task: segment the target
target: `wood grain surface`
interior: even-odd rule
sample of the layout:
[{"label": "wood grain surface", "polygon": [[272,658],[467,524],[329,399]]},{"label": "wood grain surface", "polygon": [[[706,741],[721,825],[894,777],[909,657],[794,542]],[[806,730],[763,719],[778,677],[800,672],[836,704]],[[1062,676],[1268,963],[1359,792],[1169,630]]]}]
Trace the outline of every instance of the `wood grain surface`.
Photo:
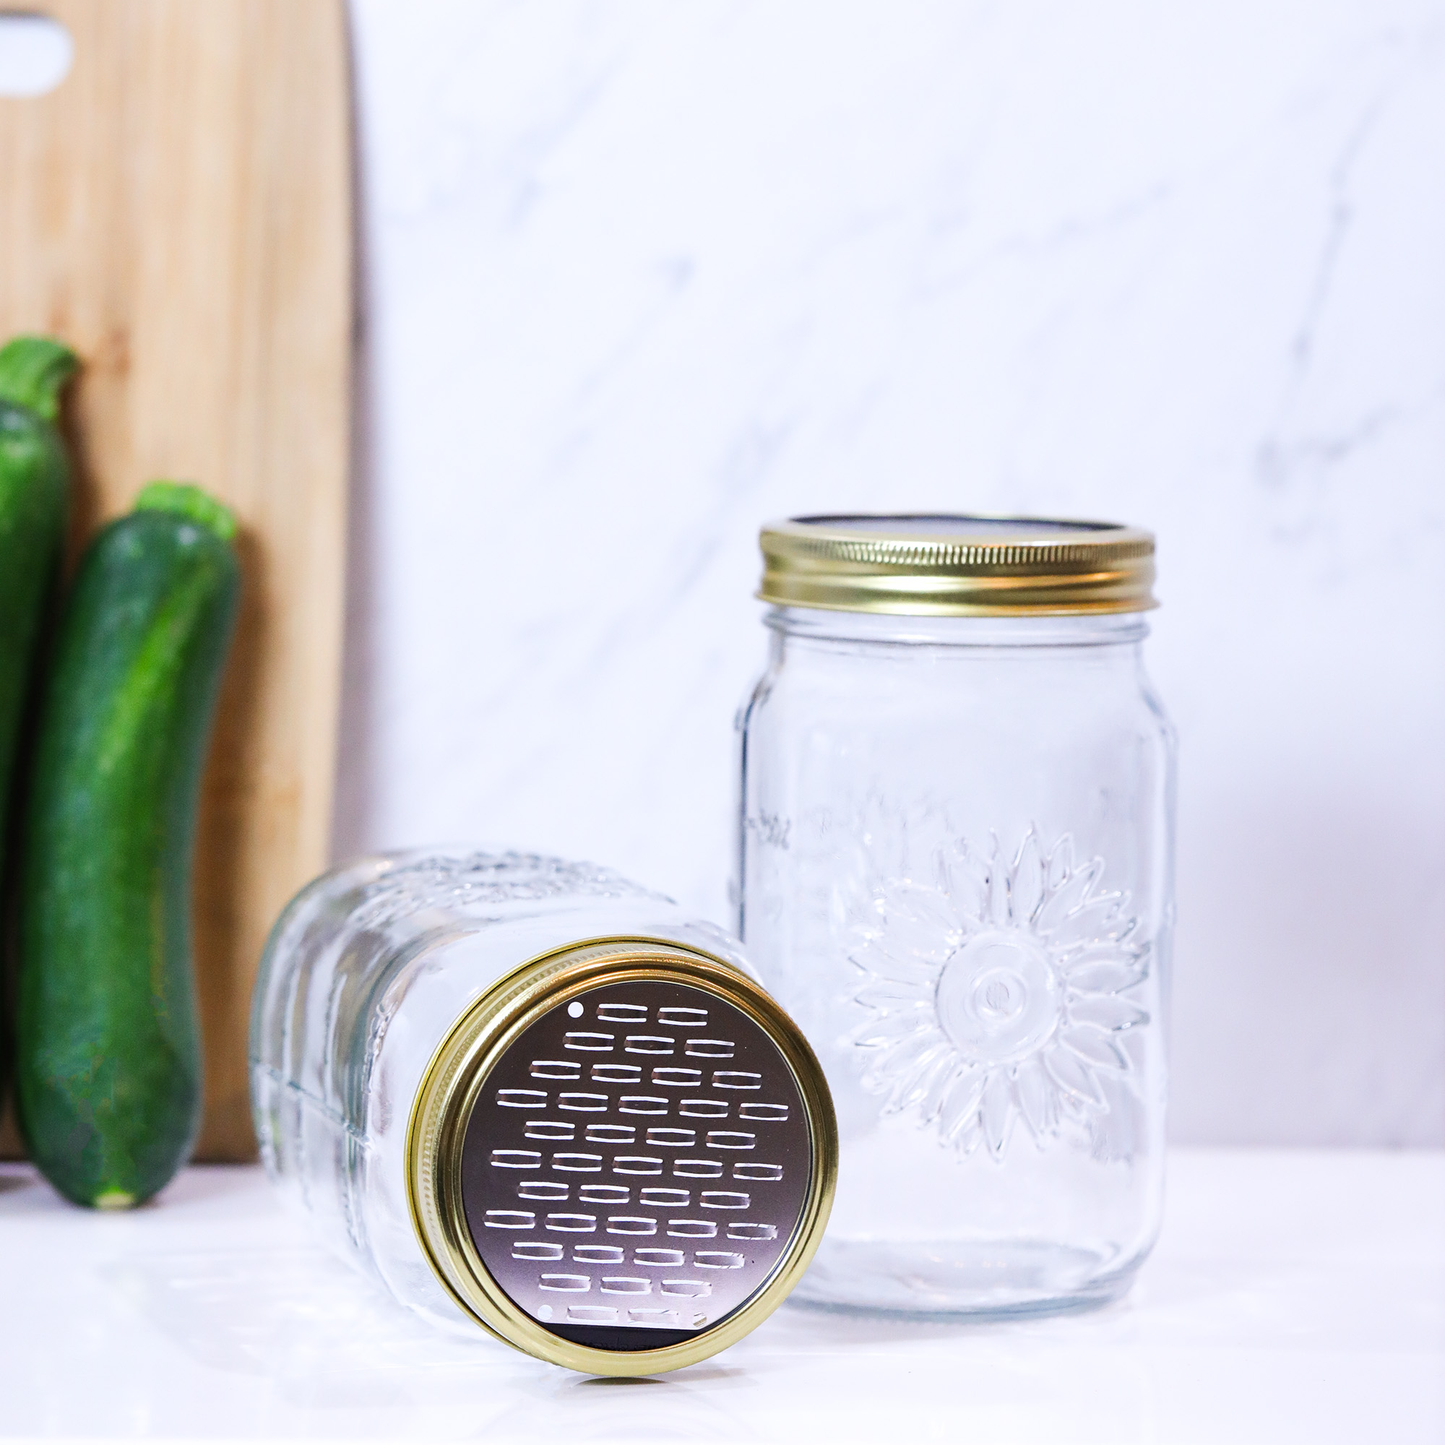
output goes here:
[{"label": "wood grain surface", "polygon": [[236,643],[223,688],[205,785],[196,862],[196,953],[206,1068],[201,1159],[244,1159],[255,1151],[247,1104],[246,1033],[251,982],[269,925],[292,891],[326,864],[340,671],[352,314],[350,120],[343,0],[30,0],[22,8],[60,20],[75,42],[71,73],[43,98],[0,98],[0,334],[50,332],[75,346],[85,366],[67,407],[66,428],[79,457],[72,554],[98,523],[128,509],[142,483],[157,476],[196,481],[228,501],[241,521],[244,595]]}]

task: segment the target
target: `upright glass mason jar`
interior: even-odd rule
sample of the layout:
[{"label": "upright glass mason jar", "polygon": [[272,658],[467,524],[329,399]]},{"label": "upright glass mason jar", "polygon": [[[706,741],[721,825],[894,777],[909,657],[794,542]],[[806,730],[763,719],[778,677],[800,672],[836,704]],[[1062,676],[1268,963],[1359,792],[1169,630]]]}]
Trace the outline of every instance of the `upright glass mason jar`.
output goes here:
[{"label": "upright glass mason jar", "polygon": [[1016,1312],[1106,1300],[1124,1291],[1155,1240],[1161,1215],[1173,865],[1174,735],[1141,665],[1155,549],[1149,533],[1110,524],[955,516],[803,517],[762,531],[771,661],[740,712],[741,800],[737,846],[739,933],[764,979],[817,1049],[840,1115],[840,1184],[829,1232],[795,1297],[814,1303],[919,1312]]},{"label": "upright glass mason jar", "polygon": [[617,1375],[659,1372],[702,1359],[740,1338],[780,1303],[810,1260],[827,1216],[836,1169],[836,1128],[821,1071],[807,1045],[723,932],[603,869],[544,857],[439,850],[368,857],[315,880],[287,906],[268,941],[254,997],[250,1064],[254,1120],[268,1174],[332,1247],[413,1309],[442,1326],[483,1329],[529,1353],[578,1370]]}]

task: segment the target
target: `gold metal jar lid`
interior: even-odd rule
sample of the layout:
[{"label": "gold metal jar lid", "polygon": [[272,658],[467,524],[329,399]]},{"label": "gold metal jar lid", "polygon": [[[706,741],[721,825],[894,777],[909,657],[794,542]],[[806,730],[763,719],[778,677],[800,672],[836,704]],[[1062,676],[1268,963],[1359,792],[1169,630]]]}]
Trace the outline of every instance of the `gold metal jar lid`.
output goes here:
[{"label": "gold metal jar lid", "polygon": [[765,568],[758,597],[777,605],[889,614],[937,616],[1002,616],[1132,612],[1153,609],[1154,537],[1144,530],[1106,522],[943,514],[912,515],[817,515],[770,523],[760,533]]},{"label": "gold metal jar lid", "polygon": [[582,942],[527,962],[498,981],[459,1018],[430,1061],[413,1105],[407,1136],[406,1177],[411,1216],[423,1252],[455,1304],[491,1334],[534,1356],[589,1374],[636,1375],[663,1372],[702,1360],[740,1339],[778,1306],[801,1277],[820,1241],[837,1181],[837,1131],[830,1096],[817,1060],[791,1020],[759,986],[721,959],[662,939],[606,938]]}]

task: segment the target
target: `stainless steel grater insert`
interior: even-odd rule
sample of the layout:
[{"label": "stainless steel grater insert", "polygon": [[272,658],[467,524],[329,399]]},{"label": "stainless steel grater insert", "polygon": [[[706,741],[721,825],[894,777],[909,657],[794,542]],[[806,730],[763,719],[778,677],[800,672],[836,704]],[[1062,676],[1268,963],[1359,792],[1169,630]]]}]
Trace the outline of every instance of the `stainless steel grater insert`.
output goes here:
[{"label": "stainless steel grater insert", "polygon": [[701,988],[669,981],[640,980],[599,986],[558,1004],[535,1021],[504,1053],[484,1080],[462,1138],[461,1193],[467,1228],[487,1271],[512,1301],[545,1329],[575,1343],[608,1350],[654,1349],[710,1330],[760,1291],[785,1253],[809,1199],[813,1152],[805,1106],[792,1071],[766,1030],[733,1004]]}]

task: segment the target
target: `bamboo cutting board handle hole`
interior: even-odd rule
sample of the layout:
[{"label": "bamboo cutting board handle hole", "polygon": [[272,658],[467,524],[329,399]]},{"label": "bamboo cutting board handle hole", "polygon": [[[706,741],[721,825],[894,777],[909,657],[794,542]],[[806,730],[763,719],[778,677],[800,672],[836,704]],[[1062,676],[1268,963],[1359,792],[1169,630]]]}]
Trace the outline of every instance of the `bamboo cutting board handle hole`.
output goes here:
[{"label": "bamboo cutting board handle hole", "polygon": [[74,55],[74,45],[68,30],[52,18],[22,11],[0,10],[0,97],[28,98],[42,96],[55,89],[69,73]]}]

